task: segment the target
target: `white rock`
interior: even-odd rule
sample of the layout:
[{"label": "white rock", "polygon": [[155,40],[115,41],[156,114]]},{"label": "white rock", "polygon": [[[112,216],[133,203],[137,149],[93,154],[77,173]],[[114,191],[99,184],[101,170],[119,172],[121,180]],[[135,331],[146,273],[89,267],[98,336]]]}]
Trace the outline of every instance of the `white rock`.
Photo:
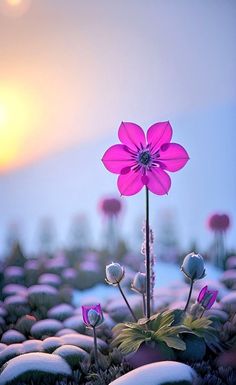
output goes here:
[{"label": "white rock", "polygon": [[63,321],[74,314],[74,309],[71,305],[64,303],[60,304],[53,307],[48,311],[48,317],[50,318],[54,318],[60,321]]},{"label": "white rock", "polygon": [[41,320],[37,322],[32,326],[31,331],[30,331],[32,336],[39,339],[45,336],[52,336],[56,334],[57,332],[63,328],[63,324],[60,322],[56,320],[52,319],[44,319],[46,320]]},{"label": "white rock", "polygon": [[1,342],[6,344],[9,345],[14,343],[18,343],[22,342],[26,340],[25,336],[21,333],[15,330],[8,330],[2,335]]},{"label": "white rock", "polygon": [[161,385],[166,383],[170,384],[179,381],[185,381],[191,385],[195,377],[197,376],[195,371],[189,366],[182,363],[171,361],[163,361],[142,366],[122,376],[110,383],[110,385],[135,385],[139,384],[152,385]]},{"label": "white rock", "polygon": [[4,385],[11,381],[16,380],[23,374],[30,374],[35,375],[35,373],[39,372],[46,375],[50,374],[53,375],[72,376],[72,371],[70,367],[64,359],[57,355],[53,355],[45,353],[29,353],[14,358],[8,361],[5,366],[4,366],[0,376],[0,385]]}]

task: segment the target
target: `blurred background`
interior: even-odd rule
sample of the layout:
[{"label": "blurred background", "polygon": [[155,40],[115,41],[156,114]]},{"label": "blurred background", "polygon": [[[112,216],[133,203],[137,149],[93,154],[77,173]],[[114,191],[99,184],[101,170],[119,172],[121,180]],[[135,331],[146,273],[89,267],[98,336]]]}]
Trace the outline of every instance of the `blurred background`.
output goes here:
[{"label": "blurred background", "polygon": [[4,256],[15,241],[19,240],[28,254],[36,252],[44,247],[47,251],[79,245],[102,248],[110,234],[126,242],[126,247],[139,252],[142,239],[141,230],[144,218],[144,192],[121,200],[122,209],[114,220],[108,222],[101,206],[103,198],[119,198],[116,182],[116,176],[107,172],[101,162],[102,155],[109,146],[118,142],[117,131],[121,121],[134,121],[146,130],[153,122],[169,120],[174,128],[173,141],[181,143],[191,156],[186,168],[172,175],[172,187],[168,196],[151,196],[151,224],[156,236],[156,255],[167,250],[169,256],[171,249],[205,251],[212,247],[213,233],[207,226],[207,219],[212,213],[227,214],[230,219],[225,241],[228,249],[235,248],[236,180],[235,176],[236,106],[236,4],[234,0],[204,0],[194,1],[154,0],[80,1],[0,0],[0,246],[0,255]]}]

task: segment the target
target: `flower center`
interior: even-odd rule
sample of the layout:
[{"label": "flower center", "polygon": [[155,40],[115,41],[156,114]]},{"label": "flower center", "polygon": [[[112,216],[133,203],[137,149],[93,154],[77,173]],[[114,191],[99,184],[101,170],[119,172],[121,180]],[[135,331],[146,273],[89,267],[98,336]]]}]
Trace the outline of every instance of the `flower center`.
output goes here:
[{"label": "flower center", "polygon": [[146,166],[150,164],[151,160],[151,156],[149,151],[145,150],[143,150],[143,151],[139,153],[138,158],[138,160],[141,164]]}]

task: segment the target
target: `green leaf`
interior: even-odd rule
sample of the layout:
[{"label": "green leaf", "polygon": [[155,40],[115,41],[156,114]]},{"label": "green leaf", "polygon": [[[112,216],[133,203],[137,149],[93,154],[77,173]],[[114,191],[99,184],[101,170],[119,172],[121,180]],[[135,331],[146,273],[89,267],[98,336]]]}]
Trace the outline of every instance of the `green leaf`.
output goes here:
[{"label": "green leaf", "polygon": [[176,336],[165,336],[161,338],[162,341],[166,343],[168,347],[183,351],[186,349],[186,345],[185,342],[178,337]]}]

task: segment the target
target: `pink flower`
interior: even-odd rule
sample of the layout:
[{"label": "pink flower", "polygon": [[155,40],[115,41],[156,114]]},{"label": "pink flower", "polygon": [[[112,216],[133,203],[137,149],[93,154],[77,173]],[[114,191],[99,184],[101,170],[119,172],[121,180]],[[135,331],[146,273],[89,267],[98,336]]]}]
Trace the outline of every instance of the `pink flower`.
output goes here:
[{"label": "pink flower", "polygon": [[100,325],[103,321],[103,314],[100,303],[96,305],[86,306],[82,306],[82,310],[83,322],[87,325],[85,326],[95,327]]},{"label": "pink flower", "polygon": [[216,290],[208,290],[208,286],[206,286],[202,288],[198,296],[197,301],[199,303],[206,309],[210,309],[213,305],[215,303],[218,293],[218,291]]},{"label": "pink flower", "polygon": [[116,198],[105,198],[103,199],[102,199],[99,205],[102,212],[105,216],[110,217],[116,217],[120,214],[122,207],[121,200]]},{"label": "pink flower", "polygon": [[230,224],[230,219],[228,215],[226,214],[217,214],[217,213],[211,215],[208,220],[208,225],[211,230],[217,232],[223,232],[227,230],[229,228]]},{"label": "pink flower", "polygon": [[117,183],[121,195],[130,196],[138,193],[145,185],[153,193],[159,195],[167,194],[171,185],[171,178],[165,171],[175,172],[183,168],[188,161],[189,157],[186,151],[181,145],[174,143],[170,143],[172,136],[172,128],[169,122],[162,122],[153,124],[148,130],[146,136],[141,127],[134,123],[126,122],[122,122],[119,128],[118,134],[121,144],[117,144],[110,147],[105,153],[102,160],[106,168],[111,172],[119,175]]}]

